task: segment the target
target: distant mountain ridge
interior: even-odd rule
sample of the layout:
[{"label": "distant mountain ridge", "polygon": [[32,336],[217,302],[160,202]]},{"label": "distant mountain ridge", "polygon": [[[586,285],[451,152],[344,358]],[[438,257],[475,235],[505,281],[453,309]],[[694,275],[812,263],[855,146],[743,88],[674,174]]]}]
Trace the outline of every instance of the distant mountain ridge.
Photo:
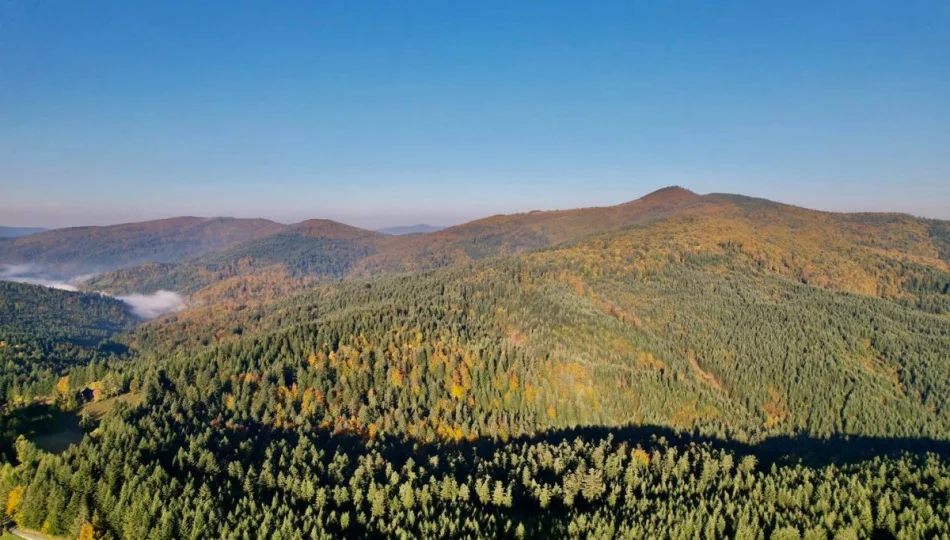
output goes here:
[{"label": "distant mountain ridge", "polygon": [[417,224],[413,225],[386,227],[388,228],[377,229],[377,232],[393,235],[420,234],[425,234],[439,231],[444,229],[447,227],[425,224]]},{"label": "distant mountain ridge", "polygon": [[144,264],[173,262],[192,256],[217,250],[245,241],[274,233],[284,228],[282,224],[262,219],[178,217],[151,221],[104,226],[75,227],[51,230],[18,238],[0,243],[0,263],[11,265],[30,265],[49,275],[71,277],[81,274],[95,273]]},{"label": "distant mountain ridge", "polygon": [[[119,294],[169,289],[190,294],[214,286],[203,293],[206,303],[304,286],[324,279],[363,278],[385,274],[416,272],[565,246],[607,235],[639,239],[625,248],[649,253],[651,257],[677,248],[719,256],[724,251],[741,255],[748,263],[811,285],[867,295],[934,303],[932,310],[947,303],[942,276],[950,267],[950,223],[898,214],[846,214],[815,211],[756,198],[725,194],[700,195],[675,185],[655,191],[640,198],[613,206],[496,215],[426,234],[391,235],[318,218],[286,226],[262,220],[239,220],[248,230],[243,238],[232,234],[230,243],[201,243],[177,250],[176,257],[161,257],[162,252],[137,255],[145,264],[134,264],[133,257],[96,228],[86,231],[71,230],[76,245],[100,245],[100,252],[118,251],[126,255],[121,264],[86,283],[85,288]],[[20,255],[30,246],[38,263],[70,253],[44,238],[64,236],[62,231],[52,231],[0,244],[0,264],[13,245]],[[145,246],[162,246],[175,240],[183,228],[167,224],[184,221],[194,230],[191,217],[132,225],[153,231],[135,240]],[[44,251],[35,245],[53,244],[53,250]]]},{"label": "distant mountain ridge", "polygon": [[47,231],[49,229],[33,227],[18,227],[0,226],[0,238],[15,238]]},{"label": "distant mountain ridge", "polygon": [[354,277],[432,269],[476,260],[538,249],[666,215],[676,210],[703,201],[702,197],[686,189],[673,187],[655,192],[639,200],[615,206],[536,212],[495,216],[425,234],[394,235],[371,231],[327,220],[311,220],[287,226],[276,233],[175,265],[151,265],[123,269],[105,274],[87,283],[88,287],[113,293],[152,292],[162,287],[189,293],[222,280],[277,270],[293,277],[330,278]]},{"label": "distant mountain ridge", "polygon": [[274,233],[174,263],[144,265],[106,273],[91,280],[85,285],[90,289],[107,291],[111,293],[154,292],[161,289],[170,289],[183,292],[192,292],[217,282],[247,275],[278,272],[282,277],[345,277],[358,261],[377,252],[393,237],[326,219],[312,219],[283,227]]}]

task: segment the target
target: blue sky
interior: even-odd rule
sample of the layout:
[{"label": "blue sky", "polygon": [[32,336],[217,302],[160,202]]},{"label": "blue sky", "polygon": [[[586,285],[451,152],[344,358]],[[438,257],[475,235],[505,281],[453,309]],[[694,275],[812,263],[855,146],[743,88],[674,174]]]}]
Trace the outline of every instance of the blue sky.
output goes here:
[{"label": "blue sky", "polygon": [[950,219],[950,4],[944,1],[740,2],[463,2],[264,2],[0,0],[0,224],[52,226],[110,223],[184,214],[262,216],[285,222],[323,216],[368,227],[419,222],[449,224],[495,213],[620,203],[673,183],[701,192],[737,192],[816,208],[838,210],[894,210]]}]

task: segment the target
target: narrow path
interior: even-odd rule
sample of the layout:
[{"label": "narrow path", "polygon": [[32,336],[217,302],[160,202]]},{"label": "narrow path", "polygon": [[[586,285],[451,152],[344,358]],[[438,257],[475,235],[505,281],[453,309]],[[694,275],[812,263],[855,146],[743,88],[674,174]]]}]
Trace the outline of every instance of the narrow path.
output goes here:
[{"label": "narrow path", "polygon": [[53,540],[53,538],[44,534],[38,532],[26,531],[14,527],[9,529],[10,534],[14,535],[27,540]]},{"label": "narrow path", "polygon": [[722,385],[714,375],[703,370],[697,361],[695,353],[690,350],[687,355],[690,367],[694,370],[695,374],[700,378],[700,380],[721,391],[725,391]]}]

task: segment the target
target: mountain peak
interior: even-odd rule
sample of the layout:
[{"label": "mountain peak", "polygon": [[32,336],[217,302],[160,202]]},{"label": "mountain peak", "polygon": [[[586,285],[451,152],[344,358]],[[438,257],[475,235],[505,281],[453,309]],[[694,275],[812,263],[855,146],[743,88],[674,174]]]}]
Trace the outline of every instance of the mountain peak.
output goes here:
[{"label": "mountain peak", "polygon": [[288,226],[288,230],[294,231],[305,236],[314,237],[339,238],[348,238],[364,236],[372,236],[376,234],[375,232],[327,219],[311,219]]},{"label": "mountain peak", "polygon": [[696,193],[682,187],[673,185],[659,189],[647,194],[639,199],[642,201],[665,201],[680,200],[688,198],[693,198],[698,196]]},{"label": "mountain peak", "polygon": [[623,204],[620,206],[626,206],[630,205],[639,207],[645,204],[650,207],[664,208],[669,207],[678,207],[679,205],[688,204],[701,197],[698,194],[685,188],[678,186],[669,186],[654,191],[647,194],[638,199],[633,200]]}]

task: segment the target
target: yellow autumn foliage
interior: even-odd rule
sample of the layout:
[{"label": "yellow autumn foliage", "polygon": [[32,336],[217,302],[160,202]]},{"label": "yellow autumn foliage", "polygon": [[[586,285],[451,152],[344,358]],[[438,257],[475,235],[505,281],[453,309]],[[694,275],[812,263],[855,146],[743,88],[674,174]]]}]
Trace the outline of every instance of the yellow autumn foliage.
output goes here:
[{"label": "yellow autumn foliage", "polygon": [[6,515],[13,517],[15,517],[22,499],[24,490],[24,486],[17,486],[9,492],[6,503],[5,510]]},{"label": "yellow autumn foliage", "polygon": [[96,532],[93,526],[89,523],[84,523],[81,527],[78,535],[76,540],[94,540],[96,537]]}]

